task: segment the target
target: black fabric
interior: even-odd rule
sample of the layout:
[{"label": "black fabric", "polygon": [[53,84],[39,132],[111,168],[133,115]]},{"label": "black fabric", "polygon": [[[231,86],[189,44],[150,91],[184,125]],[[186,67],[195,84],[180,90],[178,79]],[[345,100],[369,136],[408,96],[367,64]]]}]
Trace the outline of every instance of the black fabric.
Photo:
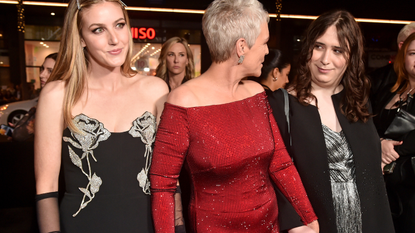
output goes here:
[{"label": "black fabric", "polygon": [[52,198],[50,197],[57,198],[58,198],[59,194],[57,191],[56,192],[52,192],[41,194],[36,195],[35,197],[35,201],[37,202],[43,199],[48,198]]},{"label": "black fabric", "polygon": [[[144,155],[146,148],[140,137],[133,137],[127,132],[113,133],[105,140],[99,142],[92,152],[97,161],[95,162],[90,153],[88,156],[92,173],[101,178],[102,182],[94,197],[75,217],[73,216],[79,209],[83,200],[88,201],[90,200],[79,190],[88,186],[88,180],[79,167],[74,165],[70,155],[69,147],[74,153],[80,157],[83,155],[83,151],[75,147],[70,142],[62,141],[62,155],[63,173],[65,177],[66,191],[60,205],[61,227],[62,232],[68,233],[113,232],[154,232],[151,214],[150,195],[144,193],[137,180],[137,176],[145,166],[146,162]],[[86,156],[82,161],[82,166],[86,173],[89,174]],[[63,133],[64,137],[72,138],[71,132],[66,128]]]},{"label": "black fabric", "polygon": [[374,100],[378,99],[384,95],[384,89],[386,86],[390,86],[396,82],[397,78],[397,76],[394,70],[393,63],[391,63],[383,67],[377,69],[371,73],[370,72],[369,76],[371,80],[371,86],[370,99]]},{"label": "black fabric", "polygon": [[178,225],[180,226],[175,226],[175,233],[186,233],[186,229],[184,225]]},{"label": "black fabric", "polygon": [[[388,193],[390,205],[393,214],[393,218],[395,229],[397,233],[411,233],[415,232],[415,179],[414,170],[411,161],[411,157],[415,156],[415,130],[413,130],[401,137],[402,145],[393,147],[400,157],[395,162],[397,164],[392,174],[385,174],[384,176]],[[374,122],[380,136],[381,137],[385,137],[384,133],[389,126],[396,114],[396,109],[385,109],[386,105],[390,102],[397,92],[392,93],[390,90],[393,84],[384,87],[377,98],[371,100],[374,108]],[[413,104],[404,109],[411,114],[415,116],[415,105]],[[398,90],[403,87],[401,86]]]},{"label": "black fabric", "polygon": [[[299,103],[295,97],[290,95],[290,113],[292,146],[287,148],[292,157],[300,175],[309,198],[318,217],[321,233],[337,233],[336,218],[333,205],[326,147],[319,113],[317,108],[311,105],[305,106]],[[363,229],[363,233],[381,232],[386,233],[394,232],[391,216],[380,166],[381,162],[381,151],[379,139],[372,121],[366,123],[360,122],[350,123],[340,111],[339,106],[343,92],[332,96],[333,103],[340,124],[353,152],[356,169],[356,183],[361,203]],[[283,93],[279,89],[268,98],[285,144],[289,146],[289,138],[287,124],[285,117]],[[292,219],[298,219],[297,215],[292,207],[279,206],[281,215],[290,215]]]},{"label": "black fabric", "polygon": [[397,140],[399,141],[403,136],[413,130],[415,130],[415,116],[414,116],[403,109],[400,109],[397,114],[396,114],[394,119],[388,127],[386,131],[385,132],[385,138]]},{"label": "black fabric", "polygon": [[53,192],[37,195],[36,197],[37,213],[39,229],[40,233],[60,232],[60,221],[59,217],[58,196],[58,192]]}]

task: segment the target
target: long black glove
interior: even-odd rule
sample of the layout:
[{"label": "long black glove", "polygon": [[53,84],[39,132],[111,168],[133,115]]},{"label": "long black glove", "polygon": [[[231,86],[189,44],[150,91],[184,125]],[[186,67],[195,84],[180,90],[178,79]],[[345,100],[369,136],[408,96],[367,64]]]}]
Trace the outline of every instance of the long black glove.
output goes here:
[{"label": "long black glove", "polygon": [[60,233],[59,213],[58,200],[58,192],[52,192],[36,195],[37,212],[38,222],[40,233]]}]

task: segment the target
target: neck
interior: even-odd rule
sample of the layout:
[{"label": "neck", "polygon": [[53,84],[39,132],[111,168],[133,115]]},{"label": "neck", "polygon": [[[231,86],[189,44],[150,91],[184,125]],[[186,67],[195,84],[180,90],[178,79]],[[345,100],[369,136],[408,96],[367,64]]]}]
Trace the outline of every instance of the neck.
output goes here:
[{"label": "neck", "polygon": [[411,92],[415,89],[415,79],[413,78],[409,78],[408,87],[408,91]]},{"label": "neck", "polygon": [[315,85],[312,81],[311,93],[315,95],[317,93],[321,95],[325,95],[330,96],[339,93],[342,89],[343,91],[343,86],[341,85],[335,85],[328,87],[324,87],[317,85]]},{"label": "neck", "polygon": [[204,74],[205,77],[209,77],[210,80],[215,83],[215,86],[217,86],[219,91],[235,93],[241,81],[245,76],[240,72],[238,65],[232,65],[230,59],[229,60],[219,63],[212,63],[208,70]]},{"label": "neck", "polygon": [[183,72],[179,74],[173,74],[169,72],[169,80],[168,78],[169,85],[171,89],[172,90],[176,88],[181,85],[185,76],[185,72]]},{"label": "neck", "polygon": [[117,89],[121,83],[123,75],[121,73],[121,67],[119,67],[112,69],[106,69],[101,67],[95,69],[91,68],[88,73],[87,75],[88,85],[89,88],[96,88],[110,90],[112,91]]}]

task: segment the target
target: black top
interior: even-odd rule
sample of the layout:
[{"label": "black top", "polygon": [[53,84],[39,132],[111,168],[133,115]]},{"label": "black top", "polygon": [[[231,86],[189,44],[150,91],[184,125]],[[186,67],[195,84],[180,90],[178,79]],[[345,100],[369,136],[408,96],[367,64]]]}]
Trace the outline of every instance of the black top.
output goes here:
[{"label": "black top", "polygon": [[[336,220],[333,203],[327,153],[320,116],[317,108],[312,105],[305,106],[299,103],[294,96],[289,95],[290,119],[290,127],[293,146],[289,146],[289,138],[284,110],[284,100],[282,90],[277,90],[269,97],[269,101],[283,138],[298,170],[312,205],[319,219],[320,233],[337,233]],[[381,151],[379,138],[371,118],[367,123],[360,122],[352,123],[341,113],[339,106],[343,92],[332,96],[337,116],[343,131],[351,148],[356,169],[356,182],[361,204],[363,233],[381,232],[386,233],[394,232],[391,216],[381,170]],[[289,220],[298,218],[292,207],[285,205],[280,207],[280,215],[285,215]],[[285,229],[301,225],[288,224]],[[286,220],[281,220],[282,231]]]},{"label": "black top", "polygon": [[[396,109],[385,109],[386,105],[390,102],[397,92],[397,91],[392,93],[390,90],[395,83],[384,86],[379,92],[383,94],[375,97],[377,98],[372,98],[371,100],[373,108],[374,118],[374,123],[376,127],[378,133],[382,138],[385,131],[389,125],[392,121],[396,113]],[[395,146],[396,152],[401,156],[409,156],[415,154],[415,143],[413,143],[415,140],[415,130],[405,135],[402,140],[403,144],[399,146]],[[413,103],[408,107],[403,105],[403,109],[404,109],[413,115],[415,115],[415,103]],[[398,90],[402,87],[401,86]]]},{"label": "black top", "polygon": [[117,133],[109,132],[100,121],[81,114],[75,117],[73,122],[82,133],[77,133],[68,129],[64,129],[62,147],[62,163],[66,186],[65,193],[60,208],[61,231],[68,233],[95,232],[122,233],[143,232],[154,232],[151,214],[149,180],[147,176],[151,162],[152,152],[152,145],[154,141],[156,124],[154,116],[147,112],[134,121],[129,131]]}]

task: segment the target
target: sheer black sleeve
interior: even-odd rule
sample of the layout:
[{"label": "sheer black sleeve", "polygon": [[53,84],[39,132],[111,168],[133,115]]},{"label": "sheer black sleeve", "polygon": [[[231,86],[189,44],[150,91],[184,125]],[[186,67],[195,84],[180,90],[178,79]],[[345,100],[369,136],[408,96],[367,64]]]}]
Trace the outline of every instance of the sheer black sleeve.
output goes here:
[{"label": "sheer black sleeve", "polygon": [[59,213],[58,200],[58,192],[52,192],[36,195],[37,214],[38,220],[39,229],[40,233],[60,233]]}]

